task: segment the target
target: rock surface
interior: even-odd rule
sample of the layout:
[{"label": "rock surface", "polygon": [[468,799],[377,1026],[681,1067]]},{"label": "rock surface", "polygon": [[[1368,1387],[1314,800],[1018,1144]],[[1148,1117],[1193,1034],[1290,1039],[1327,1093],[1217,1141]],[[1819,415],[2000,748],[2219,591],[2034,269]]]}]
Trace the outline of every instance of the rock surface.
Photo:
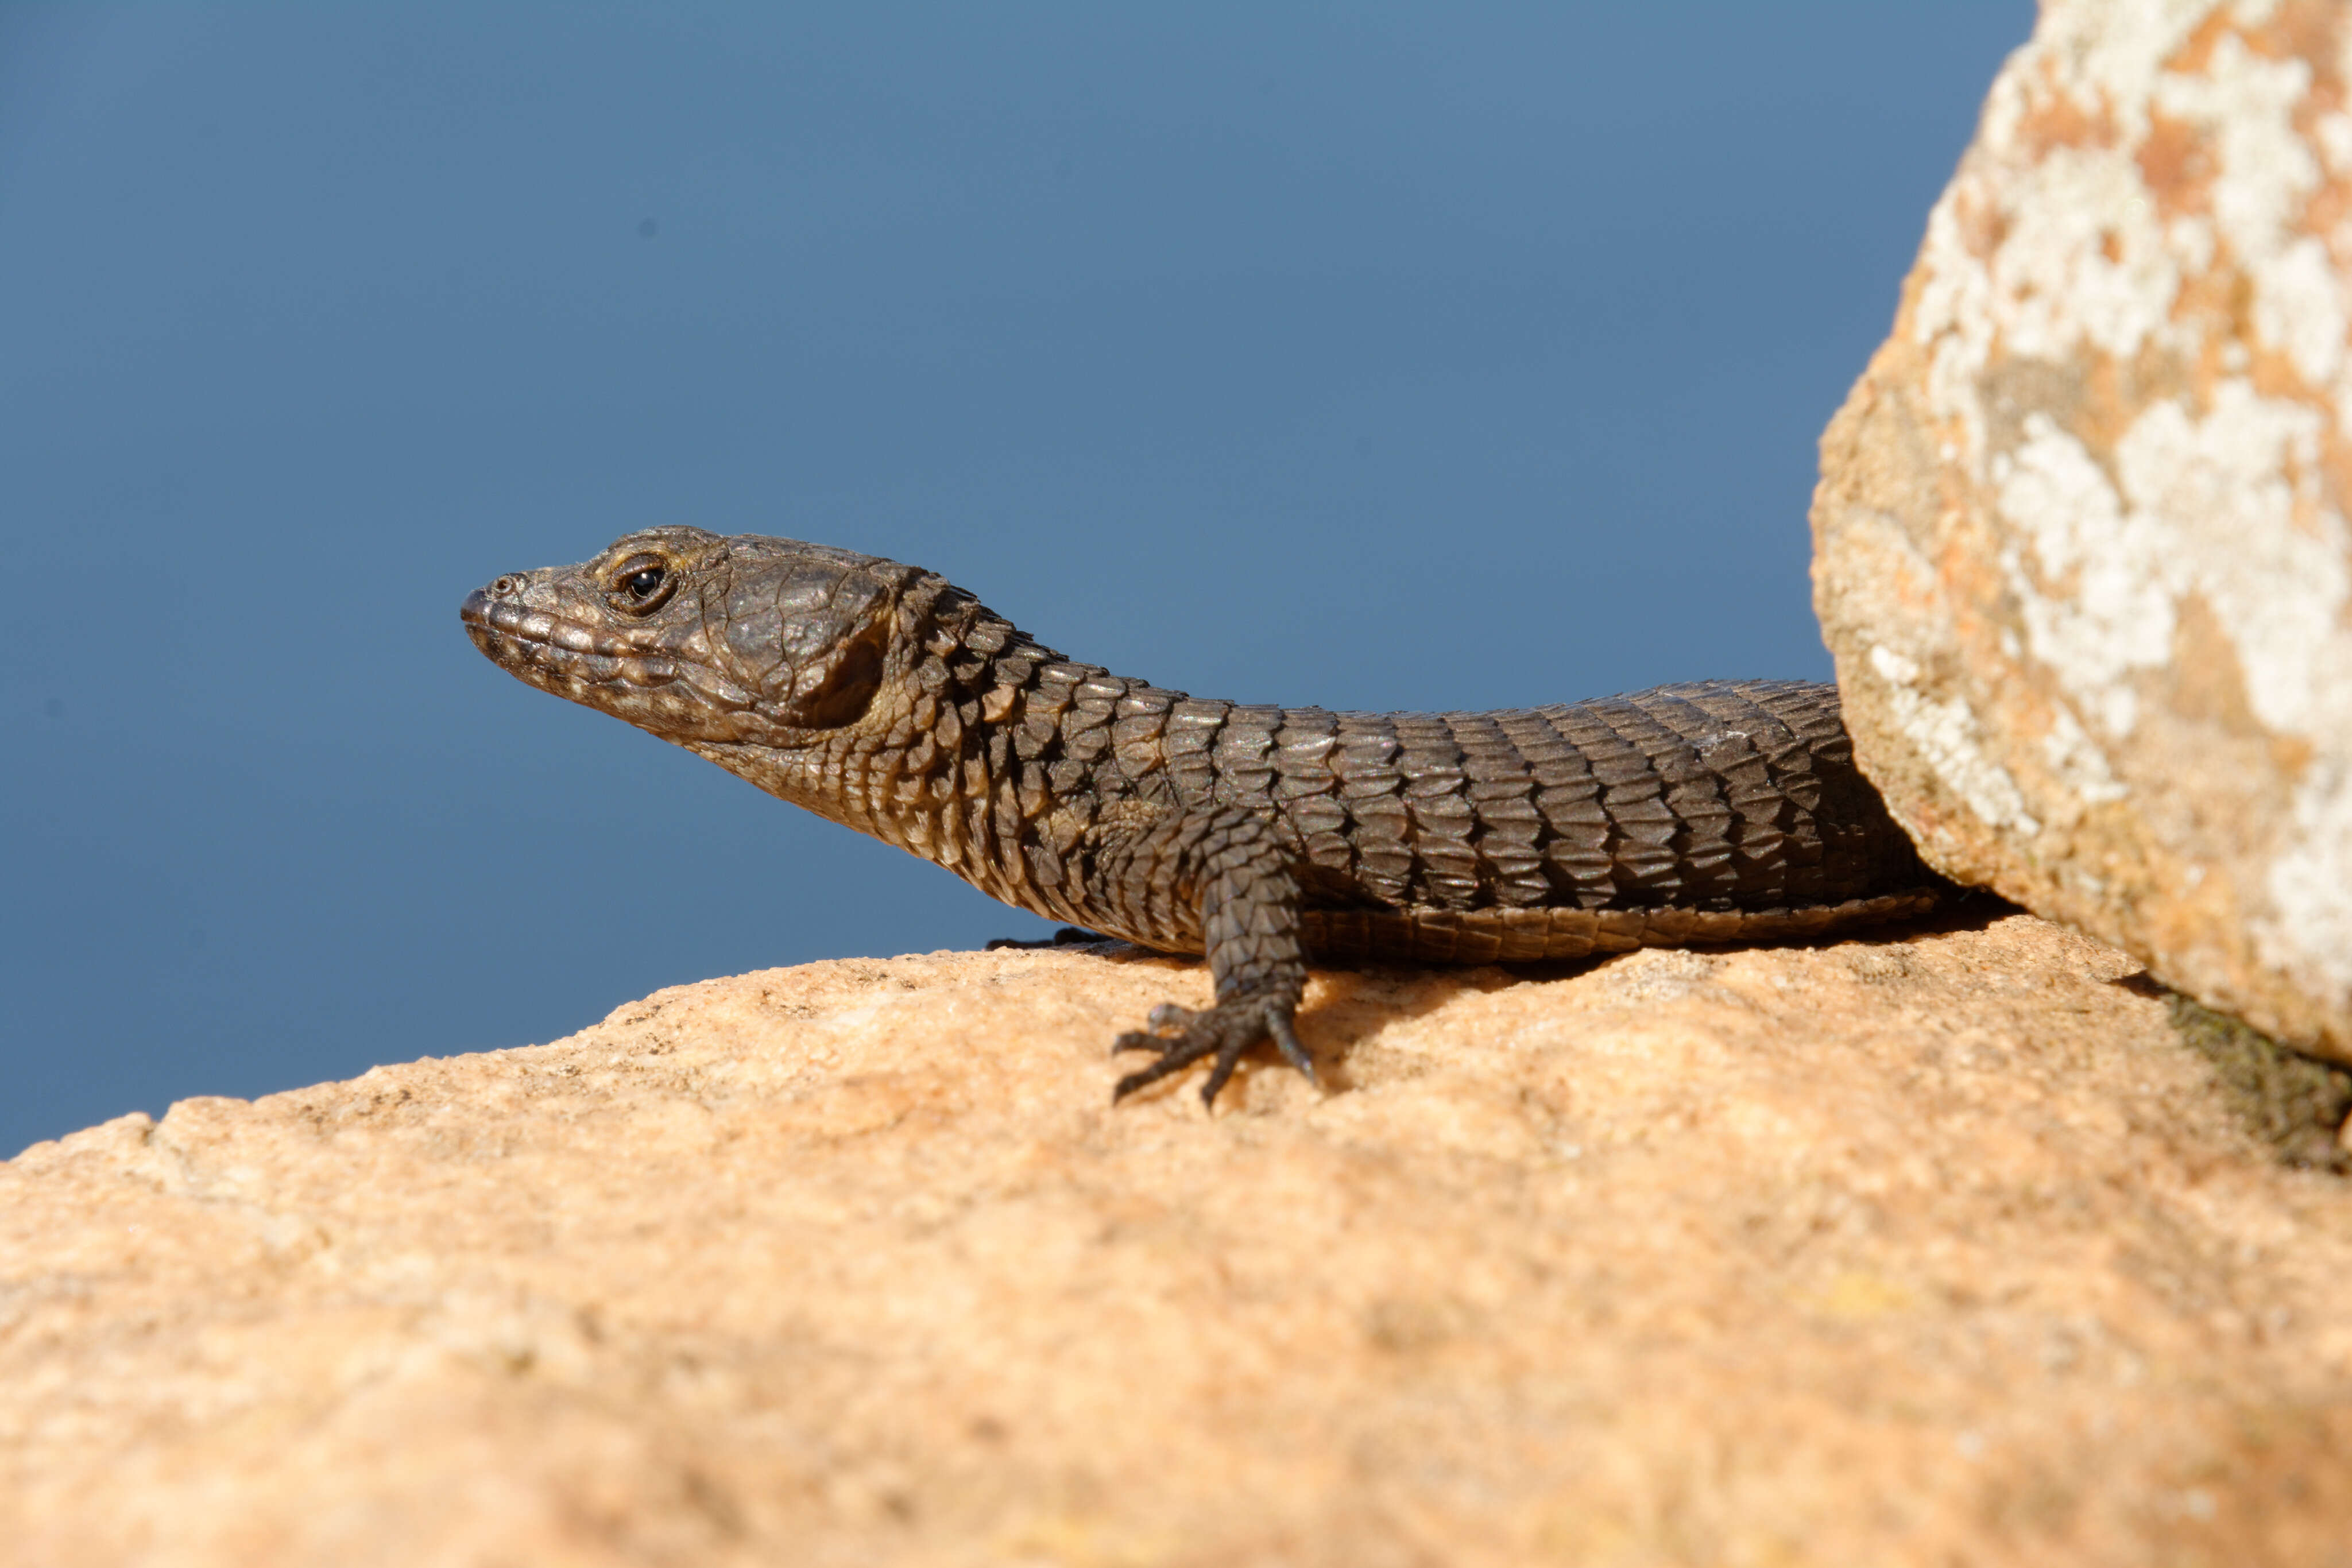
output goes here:
[{"label": "rock surface", "polygon": [[1815,511],[1816,595],[1863,766],[1938,867],[2134,952],[2164,981],[2292,1043],[2352,1061],[2352,447],[2344,415],[2352,406],[2352,8],[2336,0],[2049,0],[2034,38],[2002,71],[1959,172],[1934,212],[1893,333],[1827,433]]},{"label": "rock surface", "polygon": [[1206,1001],[1201,967],[1117,949],[835,961],[667,990],[554,1045],[416,1062],[260,1101],[193,1100],[37,1146],[0,1169],[0,1542],[22,1564],[1049,1564],[2352,1563],[2352,1183],[2281,1166],[2244,1134],[2132,959],[2026,915],[1811,948],[1631,955],[1538,980],[1493,971],[1318,974],[1301,1026],[1334,1091],[1251,1066],[1212,1118],[1186,1085],[1112,1109],[1104,1043],[1158,1000]]}]

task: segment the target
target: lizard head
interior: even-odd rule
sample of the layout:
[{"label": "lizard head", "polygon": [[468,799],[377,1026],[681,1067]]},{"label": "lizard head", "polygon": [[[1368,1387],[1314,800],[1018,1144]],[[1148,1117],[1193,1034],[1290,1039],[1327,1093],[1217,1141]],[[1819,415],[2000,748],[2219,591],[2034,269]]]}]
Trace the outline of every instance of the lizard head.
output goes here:
[{"label": "lizard head", "polygon": [[667,527],[629,533],[584,563],[505,575],[467,596],[460,615],[473,642],[492,661],[531,685],[609,714],[678,744],[793,747],[860,720],[891,675],[901,599],[928,575],[896,562],[800,541]]}]

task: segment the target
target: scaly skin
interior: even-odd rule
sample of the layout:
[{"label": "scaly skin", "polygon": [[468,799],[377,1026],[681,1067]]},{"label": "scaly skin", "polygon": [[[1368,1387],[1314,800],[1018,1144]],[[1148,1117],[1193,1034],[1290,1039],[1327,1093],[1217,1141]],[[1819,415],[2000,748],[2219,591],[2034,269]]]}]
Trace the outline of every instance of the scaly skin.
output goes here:
[{"label": "scaly skin", "polygon": [[520,679],[682,745],[781,798],[938,862],[1005,903],[1160,950],[1207,955],[1217,1000],[1197,1014],[1165,1006],[1116,1046],[1158,1053],[1115,1089],[1120,1096],[1205,1058],[1211,1103],[1245,1051],[1269,1040],[1312,1079],[1292,1026],[1311,958],[1479,964],[1573,957],[1655,945],[1797,939],[1926,912],[1944,892],[1853,767],[1833,686],[1782,682],[1693,684],[1580,704],[1496,713],[1364,715],[1202,701],[1063,658],[932,572],[803,542],[665,527],[625,536],[588,563],[505,576],[466,599],[461,616],[478,647]]}]

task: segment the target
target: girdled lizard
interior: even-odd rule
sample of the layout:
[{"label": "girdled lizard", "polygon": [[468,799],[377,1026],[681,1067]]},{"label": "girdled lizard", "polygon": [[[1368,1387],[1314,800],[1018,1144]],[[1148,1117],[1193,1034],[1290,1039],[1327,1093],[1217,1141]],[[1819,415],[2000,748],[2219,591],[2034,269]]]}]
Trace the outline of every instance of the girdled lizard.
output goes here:
[{"label": "girdled lizard", "polygon": [[475,644],[518,678],[683,746],[784,800],[933,861],[1003,902],[1160,951],[1207,955],[1216,1001],[1200,1012],[1164,1004],[1114,1048],[1152,1051],[1157,1060],[1118,1082],[1115,1099],[1208,1058],[1202,1097],[1212,1103],[1245,1051],[1269,1040],[1311,1081],[1314,1071],[1292,1028],[1311,960],[1480,964],[1573,958],[1651,946],[1800,939],[1927,912],[1950,889],[1923,865],[1853,762],[1832,685],[1769,681],[1683,685],[1581,703],[1490,713],[1366,714],[1201,700],[1063,657],[931,571],[804,541],[668,527],[630,533],[585,563],[504,576],[466,598],[461,616]]}]

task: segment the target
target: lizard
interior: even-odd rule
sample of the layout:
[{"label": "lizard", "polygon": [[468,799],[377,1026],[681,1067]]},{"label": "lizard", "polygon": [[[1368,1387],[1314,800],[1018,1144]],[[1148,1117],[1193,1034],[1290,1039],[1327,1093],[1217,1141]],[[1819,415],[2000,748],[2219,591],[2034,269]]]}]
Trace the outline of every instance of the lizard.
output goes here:
[{"label": "lizard", "polygon": [[1311,963],[1484,964],[1570,959],[1658,946],[1801,940],[1928,913],[1954,889],[1926,866],[1853,761],[1834,685],[1792,681],[1706,682],[1514,711],[1375,714],[1203,700],[1062,656],[936,573],[886,559],[797,540],[669,525],[629,533],[584,563],[503,575],[465,598],[460,618],[479,651],[520,680],[680,745],[781,799],[932,861],[1003,902],[1156,951],[1206,956],[1214,1002],[1196,1011],[1164,1003],[1112,1047],[1153,1055],[1115,1084],[1114,1102],[1205,1059],[1202,1096],[1211,1106],[1247,1051],[1267,1042],[1312,1082],[1317,1074],[1294,1027]]}]

